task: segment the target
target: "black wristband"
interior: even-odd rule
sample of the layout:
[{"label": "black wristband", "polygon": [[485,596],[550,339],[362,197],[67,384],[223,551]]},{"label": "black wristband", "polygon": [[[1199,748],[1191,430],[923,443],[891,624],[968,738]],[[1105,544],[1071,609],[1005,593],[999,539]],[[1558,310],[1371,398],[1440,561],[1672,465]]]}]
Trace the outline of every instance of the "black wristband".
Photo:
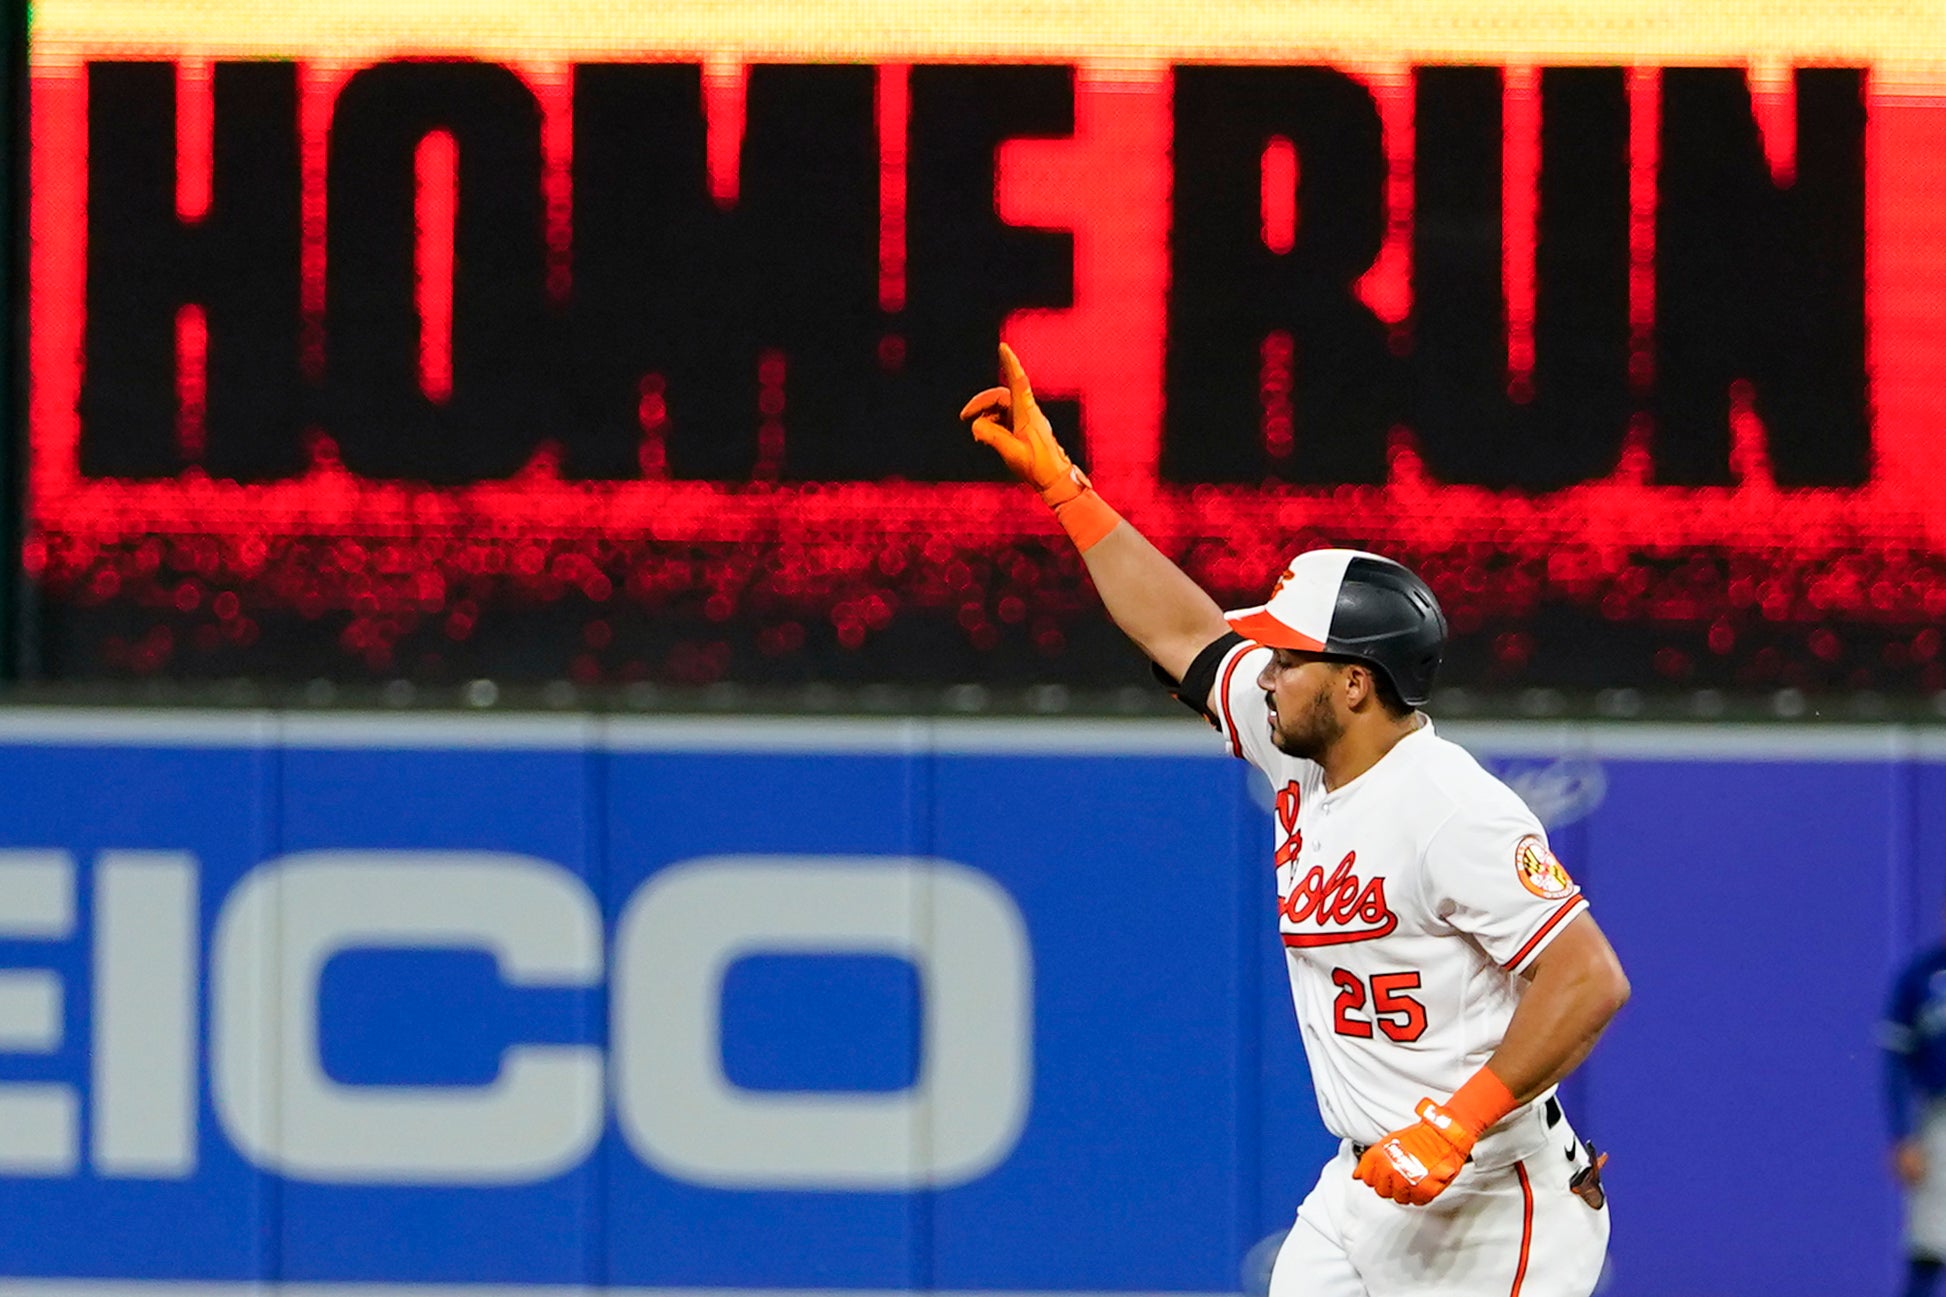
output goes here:
[{"label": "black wristband", "polygon": [[1199,651],[1180,682],[1175,681],[1159,666],[1152,663],[1150,668],[1158,681],[1179,701],[1213,725],[1218,724],[1207,705],[1221,662],[1233,647],[1244,642],[1244,636],[1230,630]]}]

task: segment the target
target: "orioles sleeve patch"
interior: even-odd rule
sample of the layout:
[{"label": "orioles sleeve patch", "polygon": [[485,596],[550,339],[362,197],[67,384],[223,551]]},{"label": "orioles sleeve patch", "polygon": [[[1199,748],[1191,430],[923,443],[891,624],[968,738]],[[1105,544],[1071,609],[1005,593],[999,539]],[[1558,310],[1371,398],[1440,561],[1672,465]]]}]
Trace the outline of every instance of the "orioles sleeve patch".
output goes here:
[{"label": "orioles sleeve patch", "polygon": [[1514,859],[1517,874],[1522,884],[1531,893],[1545,900],[1560,900],[1576,891],[1576,885],[1564,867],[1538,836],[1526,835],[1516,845]]}]

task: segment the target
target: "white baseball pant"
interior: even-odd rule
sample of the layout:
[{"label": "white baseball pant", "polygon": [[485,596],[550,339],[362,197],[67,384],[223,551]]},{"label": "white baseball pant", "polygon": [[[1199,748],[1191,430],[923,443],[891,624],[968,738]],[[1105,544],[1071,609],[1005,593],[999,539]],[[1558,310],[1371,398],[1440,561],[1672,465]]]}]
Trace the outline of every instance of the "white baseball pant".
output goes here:
[{"label": "white baseball pant", "polygon": [[1926,1159],[1926,1174],[1906,1195],[1905,1241],[1908,1254],[1946,1260],[1946,1100],[1934,1099],[1927,1102],[1921,1113],[1917,1134]]},{"label": "white baseball pant", "polygon": [[1609,1209],[1595,1210],[1568,1188],[1570,1176],[1587,1163],[1585,1150],[1572,1162],[1565,1151],[1577,1141],[1565,1121],[1553,1130],[1559,1137],[1518,1162],[1486,1171],[1469,1165],[1439,1197],[1426,1206],[1400,1206],[1351,1177],[1357,1161],[1348,1140],[1325,1168],[1280,1250],[1271,1276],[1270,1297],[1588,1297],[1600,1276],[1610,1229]]}]

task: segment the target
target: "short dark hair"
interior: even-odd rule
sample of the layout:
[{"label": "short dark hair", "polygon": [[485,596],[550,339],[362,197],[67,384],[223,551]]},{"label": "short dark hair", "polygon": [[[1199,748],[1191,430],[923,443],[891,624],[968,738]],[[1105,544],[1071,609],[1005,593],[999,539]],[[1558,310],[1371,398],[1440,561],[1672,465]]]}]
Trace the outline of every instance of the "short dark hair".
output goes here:
[{"label": "short dark hair", "polygon": [[1383,669],[1368,663],[1376,681],[1376,692],[1381,704],[1389,715],[1396,719],[1401,719],[1412,714],[1415,709],[1406,703],[1389,673]]}]

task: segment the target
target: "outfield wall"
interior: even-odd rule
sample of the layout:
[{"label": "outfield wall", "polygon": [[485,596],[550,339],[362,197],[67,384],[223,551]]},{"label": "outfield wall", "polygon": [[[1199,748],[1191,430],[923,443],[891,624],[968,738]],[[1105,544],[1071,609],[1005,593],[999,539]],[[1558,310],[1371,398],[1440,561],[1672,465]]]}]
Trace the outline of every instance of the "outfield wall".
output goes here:
[{"label": "outfield wall", "polygon": [[[149,1292],[162,1280],[178,1295],[270,1284],[753,1291],[1227,1293],[1251,1286],[1259,1242],[1284,1227],[1332,1144],[1317,1123],[1280,965],[1262,783],[1194,722],[666,720],[11,710],[0,724],[0,1276],[0,1293]],[[1898,1221],[1885,1161],[1873,1025],[1890,971],[1946,910],[1946,734],[1898,728],[1450,726],[1531,800],[1626,963],[1636,997],[1565,1095],[1579,1127],[1614,1152],[1612,1295],[1823,1294],[1889,1281]]]}]

